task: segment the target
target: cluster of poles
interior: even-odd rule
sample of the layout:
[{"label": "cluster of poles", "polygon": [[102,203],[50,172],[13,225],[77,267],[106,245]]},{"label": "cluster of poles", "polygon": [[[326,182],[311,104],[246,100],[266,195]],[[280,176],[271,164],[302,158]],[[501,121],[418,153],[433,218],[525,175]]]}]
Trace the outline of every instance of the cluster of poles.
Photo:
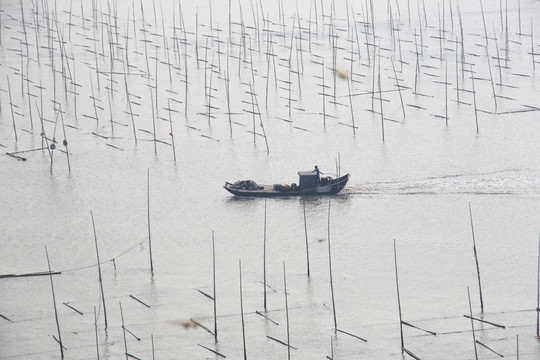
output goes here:
[{"label": "cluster of poles", "polygon": [[[412,110],[416,116],[427,109],[421,99],[434,97],[422,92],[421,78],[431,79],[444,95],[444,110],[430,115],[443,120],[449,127],[449,102],[473,108],[476,133],[480,133],[479,112],[495,115],[540,110],[532,105],[523,105],[516,110],[500,111],[500,100],[512,102],[517,100],[503,94],[516,88],[511,80],[532,76],[536,65],[533,19],[530,20],[530,34],[522,29],[521,4],[518,0],[518,39],[510,32],[508,2],[499,2],[499,23],[488,24],[481,0],[479,6],[482,16],[483,34],[473,34],[482,39],[482,43],[471,42],[464,24],[458,0],[437,1],[438,21],[428,17],[424,0],[406,3],[406,17],[399,1],[388,0],[386,25],[378,27],[373,0],[353,5],[346,2],[345,19],[340,17],[335,2],[309,1],[309,9],[296,7],[292,16],[286,14],[283,0],[278,1],[277,19],[271,19],[261,0],[250,3],[251,16],[245,16],[241,2],[228,1],[228,25],[223,29],[212,16],[212,0],[208,1],[207,24],[202,21],[197,7],[194,26],[186,23],[181,1],[173,1],[168,9],[152,0],[151,15],[147,3],[131,1],[127,11],[119,11],[118,1],[112,0],[77,4],[70,0],[68,10],[58,9],[57,1],[39,0],[31,2],[20,0],[20,14],[0,14],[21,30],[12,36],[4,31],[0,33],[0,41],[5,42],[4,54],[13,53],[21,59],[17,64],[9,63],[4,91],[8,95],[0,98],[0,112],[8,104],[14,143],[18,143],[21,131],[41,136],[41,148],[7,152],[16,160],[26,160],[25,153],[39,150],[48,152],[52,171],[54,149],[65,153],[67,168],[71,171],[68,135],[88,129],[111,148],[122,150],[114,140],[131,138],[136,146],[141,141],[152,141],[155,155],[159,146],[170,147],[175,163],[177,158],[175,137],[181,118],[187,131],[193,130],[202,137],[217,140],[201,131],[200,119],[208,119],[208,126],[227,126],[231,139],[237,126],[252,134],[254,145],[261,136],[268,154],[271,144],[265,126],[269,121],[281,120],[304,132],[312,132],[296,119],[306,119],[306,110],[302,105],[302,97],[321,97],[320,111],[308,115],[319,115],[325,128],[328,121],[351,128],[355,136],[358,130],[358,104],[366,104],[365,95],[370,98],[370,107],[365,110],[380,118],[381,140],[385,142],[385,122],[403,123]],[[512,46],[523,50],[525,37],[530,37],[531,73],[513,73],[509,65]],[[490,83],[493,109],[480,108],[475,83],[479,81]],[[397,113],[392,100],[396,92],[399,98],[400,117],[392,118],[387,115]],[[204,87],[204,104],[198,103],[193,94]],[[448,62],[455,61],[455,82],[451,83]],[[481,77],[477,66],[484,67],[486,61],[489,78]],[[204,78],[204,85],[189,79],[192,73]],[[268,106],[277,100],[286,113]],[[11,89],[16,76],[20,79],[20,89]],[[43,74],[51,79],[46,86],[42,82]],[[455,99],[448,99],[452,86],[455,91]],[[60,136],[63,148],[56,147]],[[349,107],[349,115],[339,111]],[[35,113],[40,121],[34,126]],[[407,77],[415,80],[407,85]]]}]

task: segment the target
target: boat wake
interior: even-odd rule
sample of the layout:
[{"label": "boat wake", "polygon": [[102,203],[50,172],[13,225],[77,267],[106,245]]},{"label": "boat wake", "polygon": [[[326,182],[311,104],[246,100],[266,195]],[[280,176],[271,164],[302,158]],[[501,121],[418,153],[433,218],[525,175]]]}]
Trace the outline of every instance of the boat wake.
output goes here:
[{"label": "boat wake", "polygon": [[528,169],[509,169],[500,171],[481,173],[468,173],[448,175],[418,179],[409,179],[397,181],[379,182],[356,184],[351,184],[343,190],[342,194],[375,195],[452,195],[456,194],[483,195],[540,196],[540,172]]}]

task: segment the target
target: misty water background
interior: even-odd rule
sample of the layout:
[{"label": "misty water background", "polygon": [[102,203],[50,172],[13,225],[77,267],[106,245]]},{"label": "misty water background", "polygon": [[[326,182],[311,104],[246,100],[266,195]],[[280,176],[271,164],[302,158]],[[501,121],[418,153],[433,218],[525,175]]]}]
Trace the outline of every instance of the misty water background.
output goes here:
[{"label": "misty water background", "polygon": [[[488,65],[480,2],[460,2],[466,64],[458,63],[459,104],[456,93],[456,43],[460,37],[456,0],[444,2],[444,33],[442,27],[443,1],[422,1],[375,2],[374,15],[384,113],[383,143],[378,93],[372,102],[374,52],[369,3],[336,1],[334,14],[329,1],[317,2],[317,24],[313,1],[283,2],[282,19],[277,2],[233,2],[229,71],[232,124],[228,116],[226,87],[229,2],[217,1],[181,2],[185,32],[181,29],[179,2],[98,2],[65,1],[1,2],[0,93],[0,199],[0,275],[47,271],[46,245],[53,271],[63,272],[53,278],[66,359],[96,359],[94,310],[98,312],[98,342],[100,359],[123,359],[125,351],[120,314],[120,302],[126,327],[141,340],[126,333],[128,353],[142,359],[152,358],[152,336],[156,359],[194,359],[219,358],[198,343],[234,359],[243,356],[239,285],[239,259],[242,269],[247,354],[250,359],[286,358],[288,349],[267,336],[287,342],[282,262],[286,265],[292,359],[324,359],[333,352],[335,359],[399,359],[401,355],[393,245],[396,241],[403,320],[438,335],[404,327],[405,347],[423,359],[475,359],[466,287],[470,287],[473,314],[506,328],[475,322],[476,339],[506,357],[515,358],[518,334],[520,359],[539,359],[540,345],[536,336],[537,269],[540,203],[539,63],[533,70],[531,48],[540,53],[539,1],[507,2],[483,1],[491,60]],[[49,277],[0,278],[0,315],[0,346],[0,359],[51,359],[60,357]],[[233,197],[222,188],[223,182],[250,179],[265,184],[298,182],[296,171],[312,169],[315,164],[331,175],[351,173],[349,184],[338,196],[305,198],[311,277],[307,278],[303,198],[253,199]],[[190,317],[213,330],[213,302],[197,290],[212,294],[212,231],[216,248],[218,339],[190,322]],[[104,329],[91,211],[95,219],[109,329]],[[333,281],[338,328],[364,338],[366,342],[342,333],[335,335],[328,267],[328,233],[331,239]],[[40,111],[48,139],[57,138],[52,165],[47,149],[21,153],[26,162],[4,154],[42,147]],[[468,204],[472,210],[485,310],[481,315]],[[256,313],[263,310],[263,246],[266,205],[266,255],[268,320]],[[332,26],[337,40],[335,100],[332,44],[329,35]],[[469,63],[474,66],[478,123],[477,134],[471,76]],[[414,88],[421,27],[423,46],[415,96]],[[262,118],[252,118],[252,96],[246,90],[256,94]],[[390,58],[394,61],[406,115],[404,119]],[[58,19],[47,31],[44,3]],[[479,359],[500,358],[496,354],[478,345]],[[272,32],[274,61],[268,69],[268,35]],[[154,274],[150,274],[148,220],[150,220]],[[47,47],[49,36],[58,39],[59,28],[64,42],[55,41],[53,54]],[[347,78],[351,87],[355,131],[353,135]],[[323,121],[323,58],[327,117]],[[126,94],[123,63],[128,69],[129,101]],[[64,138],[68,141],[71,171],[62,145]],[[118,37],[109,38],[116,13]],[[125,33],[128,37],[129,67],[125,61]],[[147,211],[147,175],[149,179],[150,216]],[[443,119],[448,91],[448,126]],[[489,69],[498,97],[495,107]],[[268,138],[268,152],[262,135],[261,120]],[[173,159],[171,122],[177,160]],[[205,83],[212,88],[210,96],[205,95]],[[188,93],[184,94],[187,63]],[[60,43],[70,58],[62,58]],[[62,303],[82,311],[82,316]]]}]

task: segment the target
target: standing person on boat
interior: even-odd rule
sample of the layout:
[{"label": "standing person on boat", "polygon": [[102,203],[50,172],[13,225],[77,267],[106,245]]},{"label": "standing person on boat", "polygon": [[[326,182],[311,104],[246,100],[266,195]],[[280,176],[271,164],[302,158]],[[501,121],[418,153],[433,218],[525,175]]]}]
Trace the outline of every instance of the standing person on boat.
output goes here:
[{"label": "standing person on boat", "polygon": [[315,165],[315,169],[311,172],[316,172],[318,180],[319,182],[320,180],[320,174],[324,174],[325,173],[321,172],[317,165]]}]

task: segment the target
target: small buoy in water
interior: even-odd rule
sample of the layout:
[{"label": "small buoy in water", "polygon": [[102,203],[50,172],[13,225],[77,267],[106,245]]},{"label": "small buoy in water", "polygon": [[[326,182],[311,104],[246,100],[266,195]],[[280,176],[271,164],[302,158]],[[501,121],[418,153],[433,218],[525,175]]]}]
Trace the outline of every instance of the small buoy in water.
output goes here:
[{"label": "small buoy in water", "polygon": [[50,146],[50,149],[53,150],[57,147],[56,146],[53,142]]}]

